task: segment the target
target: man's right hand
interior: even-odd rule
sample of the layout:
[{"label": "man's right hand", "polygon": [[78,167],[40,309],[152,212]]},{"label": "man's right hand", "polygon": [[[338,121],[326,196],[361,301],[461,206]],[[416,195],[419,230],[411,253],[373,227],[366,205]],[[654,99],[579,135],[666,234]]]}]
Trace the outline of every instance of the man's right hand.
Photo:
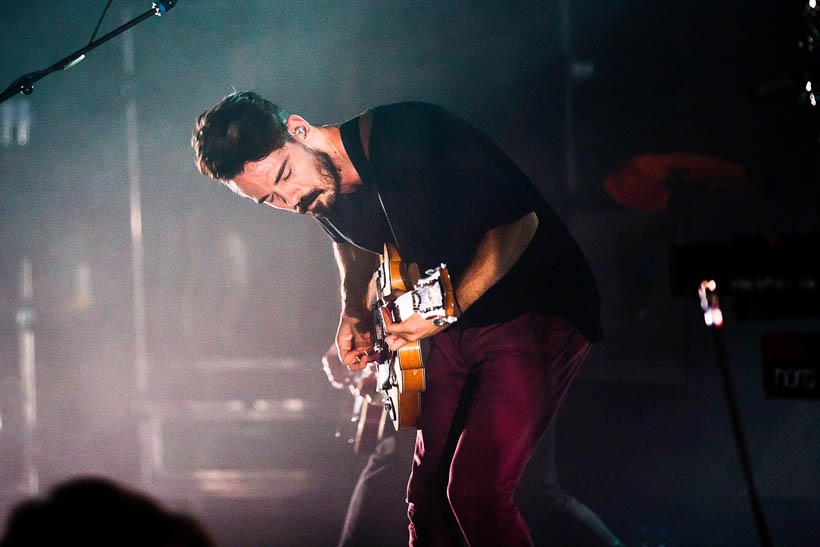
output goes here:
[{"label": "man's right hand", "polygon": [[340,360],[349,369],[353,371],[365,368],[368,362],[367,351],[372,348],[372,323],[361,316],[342,314],[337,332],[336,343]]},{"label": "man's right hand", "polygon": [[362,370],[367,364],[367,350],[372,349],[372,319],[369,312],[368,289],[371,285],[373,273],[378,265],[380,255],[363,250],[349,243],[334,243],[333,248],[340,274],[342,314],[337,332],[336,343],[339,356],[343,364],[351,370]]}]

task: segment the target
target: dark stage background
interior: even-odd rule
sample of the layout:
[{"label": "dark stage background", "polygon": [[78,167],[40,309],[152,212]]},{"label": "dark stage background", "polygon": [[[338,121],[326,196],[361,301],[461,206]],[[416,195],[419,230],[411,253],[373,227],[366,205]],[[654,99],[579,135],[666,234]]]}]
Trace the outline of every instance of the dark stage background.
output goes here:
[{"label": "dark stage background", "polygon": [[[39,81],[33,94],[0,104],[0,514],[32,493],[34,470],[40,492],[76,474],[104,475],[151,493],[170,506],[192,512],[224,545],[330,545],[335,541],[360,460],[332,436],[349,402],[324,380],[319,359],[333,340],[338,311],[338,279],[328,240],[314,222],[253,205],[197,174],[188,140],[195,116],[233,90],[252,89],[316,124],[342,121],[375,104],[417,99],[442,104],[484,130],[522,166],[563,217],[587,253],[601,289],[606,340],[595,347],[556,420],[557,472],[565,489],[593,509],[627,545],[640,545],[641,527],[666,536],[667,545],[755,545],[756,537],[709,339],[696,298],[672,298],[668,272],[668,245],[731,241],[737,234],[816,234],[818,131],[801,96],[799,41],[804,3],[773,0],[681,3],[648,1],[440,2],[390,1],[310,2],[183,0],[166,17],[150,19],[89,54],[78,66]],[[726,331],[751,458],[776,545],[816,545],[820,507],[820,407],[816,400],[766,399],[762,389],[760,336],[773,330],[820,330],[816,317],[739,323],[727,306]],[[43,68],[86,44],[106,2],[0,2],[0,88],[29,71]],[[604,190],[604,179],[639,154],[705,154],[743,167],[746,177],[728,187],[677,179],[666,208],[653,212],[620,205]],[[18,311],[35,311],[37,442],[26,445]],[[151,7],[145,0],[113,0],[102,33]],[[139,186],[144,262],[133,265],[131,180]],[[19,289],[26,260],[31,265],[32,297],[25,303]],[[137,370],[148,371],[142,392]],[[804,249],[809,264],[817,247]]]}]

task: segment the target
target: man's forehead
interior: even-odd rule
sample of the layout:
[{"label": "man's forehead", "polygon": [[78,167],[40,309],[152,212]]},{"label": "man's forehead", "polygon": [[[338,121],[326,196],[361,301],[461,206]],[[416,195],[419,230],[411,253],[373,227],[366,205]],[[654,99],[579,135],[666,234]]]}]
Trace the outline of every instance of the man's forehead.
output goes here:
[{"label": "man's forehead", "polygon": [[290,154],[283,147],[272,152],[268,155],[256,161],[250,161],[246,163],[241,173],[235,177],[234,181],[244,186],[248,183],[257,181],[261,178],[266,179],[277,172],[288,158]]},{"label": "man's forehead", "polygon": [[260,167],[269,168],[278,166],[288,157],[289,153],[287,149],[288,144],[285,144],[284,146],[273,151],[263,158],[254,162],[247,162],[245,171],[247,171],[247,166],[250,166],[258,168]]},{"label": "man's forehead", "polygon": [[274,159],[276,161],[282,161],[290,152],[290,143],[285,143],[284,145],[277,149],[271,152],[265,159],[270,158]]},{"label": "man's forehead", "polygon": [[262,186],[272,174],[275,174],[282,167],[289,156],[289,152],[287,149],[290,143],[286,143],[282,147],[271,152],[270,154],[259,160],[246,163],[243,171],[236,176],[233,180],[226,181],[226,184],[235,194],[252,199],[258,199],[256,195],[265,189]]},{"label": "man's forehead", "polygon": [[254,199],[254,195],[261,190],[259,180],[261,173],[258,169],[248,169],[246,165],[246,169],[232,180],[226,181],[226,186],[237,195]]}]

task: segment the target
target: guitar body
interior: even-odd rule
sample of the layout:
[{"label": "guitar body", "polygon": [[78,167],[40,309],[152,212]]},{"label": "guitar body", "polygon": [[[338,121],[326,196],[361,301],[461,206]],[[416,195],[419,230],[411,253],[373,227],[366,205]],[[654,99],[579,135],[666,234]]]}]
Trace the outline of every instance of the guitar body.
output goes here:
[{"label": "guitar body", "polygon": [[445,264],[426,272],[427,277],[421,278],[418,268],[414,263],[408,266],[403,263],[396,247],[390,244],[385,244],[379,267],[375,273],[371,285],[372,290],[371,308],[374,326],[372,351],[368,352],[377,368],[377,389],[382,394],[385,411],[397,430],[417,426],[421,411],[421,394],[426,388],[426,378],[420,341],[406,343],[396,351],[391,351],[386,342],[387,316],[393,324],[402,322],[417,313],[424,319],[433,319],[436,326],[456,321],[455,312],[456,308],[451,281]]},{"label": "guitar body", "polygon": [[396,379],[400,393],[420,392],[426,390],[426,378],[420,342],[416,341],[402,346],[396,353],[394,360],[394,366],[396,370]]},{"label": "guitar body", "polygon": [[421,408],[421,394],[426,388],[426,378],[420,342],[412,342],[401,347],[393,356],[389,371],[389,388],[385,390],[385,408],[396,430],[407,428],[416,427],[420,416]]},{"label": "guitar body", "polygon": [[[390,352],[386,363],[380,364],[380,382],[384,400],[384,407],[396,430],[416,427],[420,416],[421,406],[421,393],[426,387],[426,379],[420,342],[407,343],[395,352]],[[395,306],[390,305],[402,295],[412,291],[414,282],[411,270],[402,261],[397,249],[392,244],[385,244],[380,267],[376,274],[376,285],[379,295],[376,317],[377,332],[376,337],[386,348],[384,326],[384,314],[389,314],[393,322],[401,322],[409,317],[400,314]]]},{"label": "guitar body", "polygon": [[[395,429],[397,430],[417,427],[421,412],[421,392],[413,392],[401,393],[397,386],[392,386],[385,394],[386,399],[384,406],[387,415],[391,420]],[[390,408],[391,406],[395,411],[391,413]]]}]

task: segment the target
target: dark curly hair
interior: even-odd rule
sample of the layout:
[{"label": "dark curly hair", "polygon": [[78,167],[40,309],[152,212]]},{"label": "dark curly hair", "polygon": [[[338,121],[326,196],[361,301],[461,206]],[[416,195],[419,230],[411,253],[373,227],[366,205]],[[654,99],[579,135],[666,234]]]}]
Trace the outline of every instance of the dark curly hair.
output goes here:
[{"label": "dark curly hair", "polygon": [[261,160],[293,139],[287,130],[286,122],[288,115],[281,108],[251,91],[231,93],[213,107],[203,112],[198,118],[192,134],[191,144],[195,151],[198,169],[204,175],[223,181],[229,181],[243,171],[245,163]]}]

